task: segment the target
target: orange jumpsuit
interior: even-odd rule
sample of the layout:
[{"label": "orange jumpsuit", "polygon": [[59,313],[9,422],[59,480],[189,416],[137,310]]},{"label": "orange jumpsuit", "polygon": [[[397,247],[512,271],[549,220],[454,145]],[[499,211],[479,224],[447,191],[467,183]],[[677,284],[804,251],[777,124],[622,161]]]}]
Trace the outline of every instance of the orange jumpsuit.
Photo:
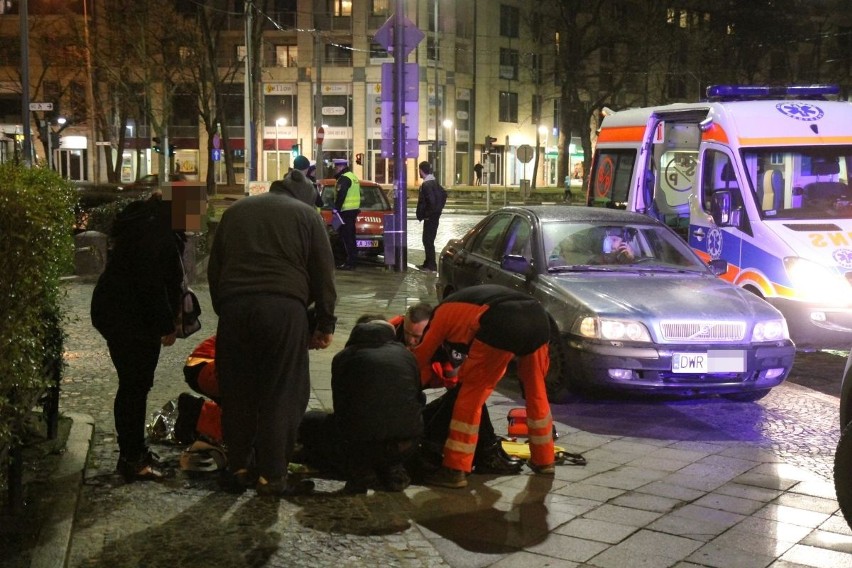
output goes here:
[{"label": "orange jumpsuit", "polygon": [[548,345],[550,332],[549,317],[538,301],[523,293],[499,285],[480,285],[467,288],[448,296],[434,311],[421,343],[414,351],[421,374],[421,383],[426,386],[433,376],[432,367],[433,354],[446,342],[467,355],[459,370],[460,391],[454,407],[449,436],[444,446],[443,465],[448,468],[471,472],[479,427],[481,408],[503,376],[512,357],[518,357],[518,373],[525,391],[532,463],[541,466],[554,463],[554,450],[552,417],[546,393],[545,380],[549,365]]}]

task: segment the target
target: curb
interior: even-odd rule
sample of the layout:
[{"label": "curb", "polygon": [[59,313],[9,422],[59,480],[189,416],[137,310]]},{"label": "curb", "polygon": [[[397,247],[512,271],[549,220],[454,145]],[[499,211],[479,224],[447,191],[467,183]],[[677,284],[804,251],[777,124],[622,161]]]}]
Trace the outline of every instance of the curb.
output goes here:
[{"label": "curb", "polygon": [[63,415],[73,420],[64,451],[50,482],[57,492],[55,505],[42,526],[37,543],[32,552],[30,565],[34,568],[65,567],[70,544],[71,535],[83,480],[83,476],[94,429],[94,420],[90,415],[68,412]]}]

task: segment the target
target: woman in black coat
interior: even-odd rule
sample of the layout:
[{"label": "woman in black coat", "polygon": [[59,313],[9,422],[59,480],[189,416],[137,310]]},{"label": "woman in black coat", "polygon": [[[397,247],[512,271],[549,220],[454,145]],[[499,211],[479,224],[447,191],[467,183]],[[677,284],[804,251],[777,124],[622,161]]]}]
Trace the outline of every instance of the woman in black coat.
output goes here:
[{"label": "woman in black coat", "polygon": [[140,480],[161,480],[164,474],[145,442],[145,426],[148,394],[152,386],[161,346],[172,346],[176,340],[175,323],[182,291],[183,269],[181,259],[184,241],[183,233],[174,231],[171,225],[171,204],[156,194],[148,200],[132,202],[116,216],[110,236],[111,247],[105,269],[98,281],[93,293],[91,308],[92,323],[105,339],[118,376],[118,386],[114,403],[114,416],[120,454],[116,471],[129,482]]}]

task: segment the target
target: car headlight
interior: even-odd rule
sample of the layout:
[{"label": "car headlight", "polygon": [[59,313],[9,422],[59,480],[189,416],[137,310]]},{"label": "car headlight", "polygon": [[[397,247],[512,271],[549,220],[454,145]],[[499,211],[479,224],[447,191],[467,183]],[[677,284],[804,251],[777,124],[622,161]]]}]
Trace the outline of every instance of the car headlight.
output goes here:
[{"label": "car headlight", "polygon": [[594,316],[586,316],[578,319],[575,323],[573,333],[586,338],[619,341],[651,342],[650,335],[646,327],[639,321],[608,318],[602,318]]},{"label": "car headlight", "polygon": [[784,261],[786,270],[791,280],[793,287],[802,298],[815,301],[832,301],[847,302],[852,300],[852,288],[848,282],[834,271],[821,264],[799,257],[786,257]]},{"label": "car headlight", "polygon": [[756,323],[752,333],[752,342],[763,342],[783,340],[789,338],[789,334],[786,321],[782,319],[769,320]]}]

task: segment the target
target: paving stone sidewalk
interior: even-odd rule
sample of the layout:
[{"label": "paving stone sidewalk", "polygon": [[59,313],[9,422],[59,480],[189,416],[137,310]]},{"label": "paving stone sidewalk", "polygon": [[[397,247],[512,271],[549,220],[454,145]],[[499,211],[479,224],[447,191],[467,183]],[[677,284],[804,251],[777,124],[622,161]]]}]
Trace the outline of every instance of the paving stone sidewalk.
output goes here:
[{"label": "paving stone sidewalk", "polygon": [[[190,477],[180,473],[163,484],[124,484],[113,474],[117,453],[112,424],[112,401],[116,384],[104,341],[90,327],[87,316],[92,283],[76,282],[68,285],[68,304],[75,319],[68,328],[67,370],[62,388],[62,410],[78,418],[90,415],[93,428],[75,514],[59,514],[44,531],[59,530],[62,523],[71,532],[66,565],[73,567],[308,566],[607,567],[852,567],[852,534],[837,509],[829,473],[837,426],[830,418],[836,399],[794,386],[785,386],[758,403],[746,405],[722,400],[647,402],[577,400],[553,408],[561,444],[588,457],[587,467],[559,466],[555,478],[524,474],[504,477],[474,475],[467,490],[451,490],[414,486],[399,494],[369,492],[366,496],[340,496],[341,481],[319,479],[315,496],[274,501],[259,499],[252,491],[238,497],[217,492],[214,477]],[[312,353],[312,408],[331,408],[330,359],[342,347],[355,319],[364,312],[399,313],[416,301],[434,301],[434,277],[413,270],[402,274],[366,265],[351,273],[338,273],[340,323],[332,349]],[[181,371],[184,359],[197,341],[191,338],[163,351],[149,405],[151,413],[186,390]],[[523,404],[508,378],[488,402],[498,432],[505,432],[507,409]],[[205,286],[196,285],[204,310],[198,341],[216,329]],[[7,564],[14,567],[62,555],[37,550]],[[181,448],[161,445],[157,450],[174,462]]]}]

